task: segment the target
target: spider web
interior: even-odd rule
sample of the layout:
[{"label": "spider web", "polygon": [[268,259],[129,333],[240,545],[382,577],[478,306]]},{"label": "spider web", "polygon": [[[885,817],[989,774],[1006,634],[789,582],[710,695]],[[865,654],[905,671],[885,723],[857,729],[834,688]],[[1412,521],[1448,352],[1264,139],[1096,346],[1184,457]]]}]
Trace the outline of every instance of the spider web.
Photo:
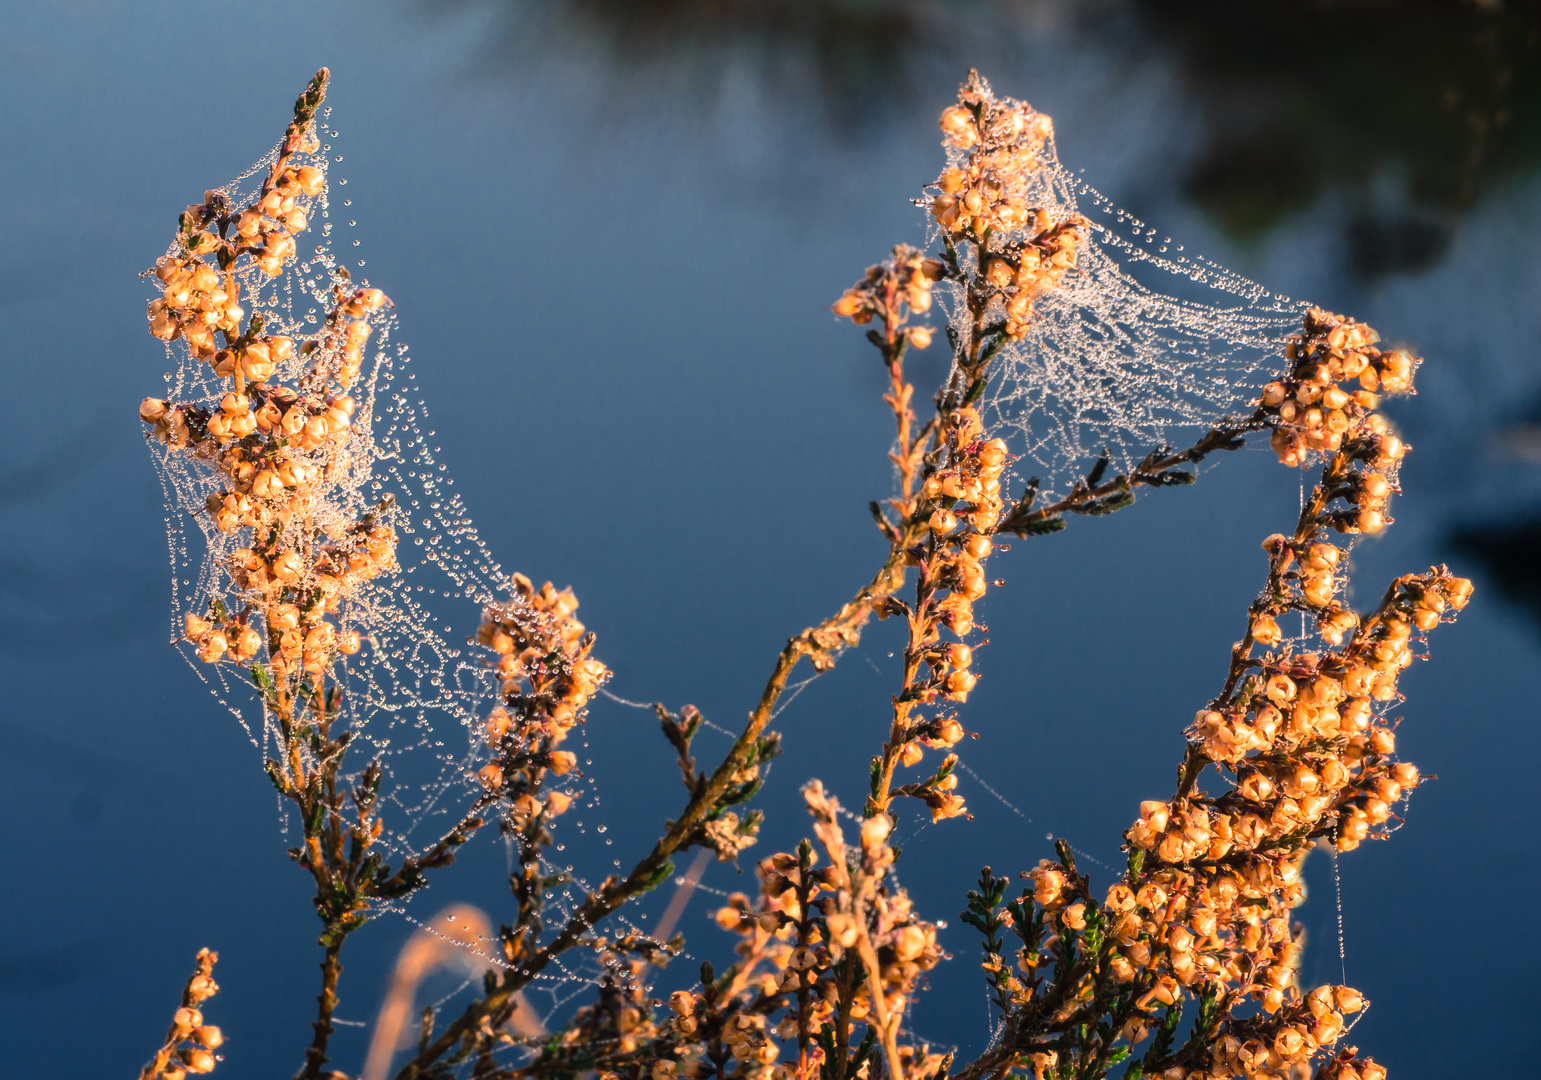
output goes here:
[{"label": "spider web", "polygon": [[[348,390],[357,403],[349,437],[328,447],[314,521],[321,529],[357,520],[372,510],[398,533],[397,570],[366,583],[342,602],[338,620],[362,635],[366,645],[334,673],[343,690],[340,717],[354,736],[350,759],[379,761],[387,773],[382,788],[387,830],[379,842],[395,857],[422,850],[438,838],[435,822],[451,823],[474,787],[472,726],[497,702],[497,684],[481,649],[465,645],[483,605],[505,597],[508,578],[483,543],[438,454],[429,415],[418,394],[406,346],[398,342],[396,313],[387,307],[370,318],[375,332],[359,378]],[[242,606],[228,569],[231,555],[249,543],[249,530],[219,531],[206,508],[206,498],[222,491],[228,481],[210,464],[150,441],[164,491],[172,580],[171,637],[186,659],[266,756],[277,746],[279,728],[253,691],[249,670],[228,660],[204,664],[182,634],[184,614],[206,615],[215,600],[236,611]],[[264,333],[302,339],[319,335],[334,283],[346,283],[332,216],[347,180],[339,180],[303,206],[316,244],[270,280],[246,259],[235,264],[243,307],[264,318]],[[230,386],[178,341],[170,343],[166,395],[176,402],[214,407]],[[275,150],[220,190],[238,207],[250,201],[275,158]],[[276,370],[272,382],[293,385],[308,362],[297,352]],[[331,143],[323,141],[314,153],[293,155],[293,163],[327,170]],[[321,119],[321,138],[336,137]]]},{"label": "spider web", "polygon": [[[1008,440],[1019,479],[1036,474],[1045,495],[1062,494],[1104,453],[1116,471],[1126,471],[1147,454],[1248,413],[1267,374],[1282,364],[1283,339],[1299,329],[1306,304],[1278,294],[1207,259],[1185,254],[1184,247],[1111,201],[1062,164],[1051,136],[1040,151],[1042,166],[1025,184],[1028,205],[1044,210],[1053,224],[1081,215],[1088,225],[1073,270],[1035,300],[1033,320],[1022,339],[1005,344],[992,363],[993,377],[981,401],[981,414],[991,434]],[[954,334],[969,333],[961,285],[950,281],[937,289]],[[964,166],[967,151],[949,147],[948,165]],[[930,234],[935,247],[943,235],[933,221]],[[987,313],[987,321],[1001,316],[1000,300]]]},{"label": "spider web", "polygon": [[[318,452],[326,464],[316,500],[315,523],[347,526],[372,510],[397,533],[396,568],[362,584],[341,603],[337,622],[359,632],[365,643],[354,657],[339,656],[331,674],[343,691],[336,720],[354,734],[348,758],[359,767],[339,780],[352,781],[371,760],[380,763],[383,831],[376,846],[393,861],[429,849],[483,790],[474,773],[487,756],[479,727],[501,698],[490,652],[471,642],[484,604],[510,601],[510,579],[483,542],[439,454],[393,307],[371,314],[374,336],[350,393],[356,403],[349,435]],[[190,667],[241,726],[264,759],[281,745],[278,719],[265,709],[248,669],[229,660],[205,664],[182,632],[185,614],[207,615],[216,601],[236,612],[242,605],[229,571],[231,555],[250,543],[249,529],[217,529],[205,502],[229,483],[214,465],[148,440],[163,489],[172,576],[170,638]],[[302,340],[321,333],[334,285],[368,286],[343,266],[356,241],[340,243],[336,229],[348,217],[347,180],[330,177],[320,196],[299,200],[311,229],[296,238],[301,254],[275,279],[243,260],[236,263],[241,305],[264,319],[263,333]],[[550,823],[556,840],[542,861],[545,873],[569,875],[546,896],[548,924],[567,922],[598,883],[582,871],[602,853],[605,873],[621,864],[611,858],[598,787],[580,768],[561,779],[573,802],[567,818]],[[534,1015],[547,1024],[588,987],[612,972],[598,952],[579,947],[563,955],[524,989]],[[166,397],[174,402],[215,408],[230,386],[179,339],[167,345]],[[249,204],[277,155],[276,148],[219,190],[237,207]],[[330,171],[333,138],[328,108],[317,121],[318,148],[291,156],[290,164]],[[463,935],[450,942],[488,968],[507,967],[497,936]],[[431,918],[413,912],[419,893],[381,907],[436,935]],[[271,383],[294,386],[307,363],[298,350],[273,373]],[[573,733],[580,764],[588,764],[589,740],[582,727]],[[278,798],[281,832],[289,836],[293,806]],[[641,935],[647,927],[618,912],[611,921]]]}]

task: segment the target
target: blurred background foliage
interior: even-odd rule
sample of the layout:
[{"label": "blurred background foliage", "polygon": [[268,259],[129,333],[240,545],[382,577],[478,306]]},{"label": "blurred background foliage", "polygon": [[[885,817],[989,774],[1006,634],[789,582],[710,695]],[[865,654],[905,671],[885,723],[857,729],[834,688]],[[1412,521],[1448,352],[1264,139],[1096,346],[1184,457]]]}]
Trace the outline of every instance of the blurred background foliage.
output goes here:
[{"label": "blurred background foliage", "polygon": [[1007,44],[1048,31],[1081,47],[1102,48],[1129,65],[1159,54],[1183,82],[1199,127],[1198,152],[1185,164],[1182,190],[1237,242],[1256,242],[1336,188],[1348,191],[1355,209],[1345,233],[1345,255],[1363,276],[1423,270],[1438,262],[1463,214],[1484,196],[1535,170],[1541,151],[1541,4],[1456,0],[1271,0],[1242,4],[1206,0],[743,0],[510,0],[493,49],[526,60],[553,47],[587,52],[618,98],[670,83],[684,100],[710,106],[731,77],[747,73],[765,100],[818,117],[830,138],[855,142],[875,140],[935,84]]}]

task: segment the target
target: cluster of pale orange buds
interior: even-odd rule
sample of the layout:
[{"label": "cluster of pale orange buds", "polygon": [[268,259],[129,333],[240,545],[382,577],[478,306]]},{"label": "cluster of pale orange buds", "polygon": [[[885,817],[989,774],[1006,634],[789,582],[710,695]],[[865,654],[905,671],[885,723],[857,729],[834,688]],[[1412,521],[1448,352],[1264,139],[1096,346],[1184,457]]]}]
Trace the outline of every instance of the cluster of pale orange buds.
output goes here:
[{"label": "cluster of pale orange buds", "polygon": [[230,347],[217,350],[209,359],[216,375],[222,378],[240,378],[246,382],[260,383],[272,377],[278,366],[289,360],[294,354],[293,340],[286,336],[246,336],[233,342]]},{"label": "cluster of pale orange buds", "polygon": [[[1324,1047],[1334,1046],[1344,1032],[1344,1015],[1356,1013],[1365,1006],[1360,993],[1346,986],[1322,985],[1298,1002],[1285,1007],[1273,1016],[1233,1021],[1229,1030],[1210,1046],[1210,1068],[1185,1072],[1189,1078],[1278,1078],[1304,1074],[1311,1057]],[[1385,1070],[1368,1061],[1360,1064],[1358,1075],[1384,1078]]]},{"label": "cluster of pale orange buds", "polygon": [[[831,858],[824,879],[832,894],[822,902],[826,940],[823,945],[832,963],[839,960],[848,950],[860,950],[864,938],[872,952],[862,960],[876,959],[876,981],[883,998],[883,1013],[892,1019],[903,1015],[918,979],[945,957],[937,942],[935,925],[916,917],[906,891],[886,886],[885,879],[897,856],[889,842],[893,820],[886,814],[876,814],[861,820],[858,851],[849,851],[839,826],[839,803],[816,779],[803,788],[804,797],[815,823],[813,830]],[[856,999],[864,1017],[879,1010],[862,989]],[[773,879],[769,884],[773,889],[782,883]]]},{"label": "cluster of pale orange buds", "polygon": [[516,573],[510,581],[515,595],[510,602],[486,606],[476,640],[497,655],[496,670],[505,707],[497,707],[484,724],[484,739],[497,756],[477,773],[487,790],[501,790],[505,781],[504,750],[515,745],[526,746],[538,741],[542,750],[540,764],[561,776],[576,765],[575,754],[554,749],[583,718],[590,699],[610,676],[609,669],[590,655],[595,639],[573,615],[579,604],[571,589],[558,590],[548,581],[537,591],[526,576]]},{"label": "cluster of pale orange buds", "polygon": [[[389,298],[378,288],[361,288],[347,293],[339,286],[335,291],[335,305],[332,321],[334,326],[341,325],[341,341],[327,348],[328,354],[335,353],[335,377],[342,388],[347,389],[360,373],[366,347],[374,329],[369,316],[390,303]],[[306,344],[307,354],[323,349],[323,342],[313,341]]]},{"label": "cluster of pale orange buds", "polygon": [[1005,330],[1008,337],[1018,341],[1025,335],[1032,321],[1034,300],[1042,293],[1057,287],[1065,273],[1075,267],[1081,229],[1087,222],[1077,214],[1057,224],[1051,224],[1046,214],[1040,211],[1037,215],[1037,235],[1031,240],[1010,245],[1003,253],[991,256],[986,264],[985,280],[1004,296]]},{"label": "cluster of pale orange buds", "polygon": [[[744,1067],[726,1074],[780,1080],[794,1074],[795,1066],[781,1065],[772,1037],[791,1039],[804,1029],[814,1040],[841,1015],[873,1026],[880,1021],[871,993],[874,985],[882,996],[882,1016],[900,1017],[920,977],[943,958],[935,926],[916,917],[906,894],[882,883],[895,855],[888,841],[892,819],[882,814],[862,820],[859,850],[848,850],[838,825],[839,805],[816,780],[803,789],[818,834],[830,855],[830,865],[816,869],[817,855],[806,842],[799,854],[777,853],[758,863],[759,895],[755,900],[736,892],[716,914],[717,924],[741,936],[731,989],[741,988],[740,1012],[729,1015],[726,1002],[688,991],[677,992],[669,999],[674,1034],[688,1040],[717,1035]],[[837,966],[848,956],[871,976],[843,989]],[[907,1060],[925,1060],[934,1068],[941,1059],[922,1048],[908,1048]],[[816,1045],[806,1047],[813,1065],[824,1059],[824,1051]],[[695,1075],[694,1069],[666,1069],[667,1075]]]},{"label": "cluster of pale orange buds", "polygon": [[[1293,584],[1298,594],[1297,604],[1317,614],[1317,628],[1324,641],[1335,646],[1341,644],[1346,634],[1358,625],[1358,616],[1338,602],[1336,597],[1341,585],[1338,574],[1343,552],[1333,544],[1317,541],[1293,546],[1286,537],[1276,534],[1265,539],[1262,546],[1278,563],[1283,582]],[[1253,612],[1250,628],[1252,640],[1266,647],[1275,645],[1283,639],[1283,633],[1275,616],[1282,613],[1282,607],[1269,606]]]},{"label": "cluster of pale orange buds", "polygon": [[237,662],[243,662],[258,654],[263,643],[261,634],[242,619],[228,619],[208,620],[189,612],[184,615],[184,637],[196,647],[199,658],[205,662],[214,663],[227,656]]},{"label": "cluster of pale orange buds", "polygon": [[1035,211],[1028,202],[1027,183],[1043,167],[1042,148],[1052,133],[1052,120],[1021,101],[996,98],[984,81],[971,71],[968,82],[960,89],[958,104],[945,109],[938,120],[948,146],[963,153],[957,163],[944,170],[936,185],[940,192],[929,200],[931,214],[950,237],[961,237],[969,233],[982,243],[989,234],[1008,235],[1019,232],[1034,219]]},{"label": "cluster of pale orange buds", "polygon": [[[1140,1001],[1147,1008],[1173,1003],[1184,987],[1210,976],[1258,997],[1266,1013],[1280,1013],[1268,1039],[1224,1042],[1213,1069],[1231,1068],[1243,1075],[1266,1075],[1334,1043],[1342,1032],[1341,1012],[1356,1010],[1359,996],[1346,988],[1317,989],[1301,1003],[1296,983],[1299,953],[1286,912],[1303,897],[1299,870],[1311,837],[1332,837],[1341,851],[1351,850],[1391,817],[1391,805],[1421,780],[1416,766],[1392,761],[1395,732],[1376,721],[1373,702],[1395,698],[1395,678],[1410,661],[1409,640],[1414,628],[1431,629],[1447,610],[1465,606],[1471,584],[1438,568],[1400,579],[1342,652],[1266,658],[1230,708],[1200,711],[1191,734],[1203,757],[1234,770],[1235,790],[1217,799],[1198,797],[1142,803],[1140,818],[1125,835],[1130,847],[1146,853],[1138,889],[1120,883],[1109,890],[1104,911],[1120,954],[1111,963],[1116,979],[1128,983],[1148,971],[1157,975]],[[1066,894],[1070,878],[1061,867],[1045,862],[1034,874],[1035,900],[1047,907],[1066,905],[1063,925],[1074,928],[1084,920],[1084,897]],[[1298,1022],[1301,1008],[1310,1012],[1309,1022]]]},{"label": "cluster of pale orange buds", "polygon": [[[946,265],[907,245],[897,245],[889,261],[868,268],[864,278],[846,291],[831,308],[835,314],[865,326],[875,317],[897,326],[905,322],[906,308],[917,313],[925,313],[931,307],[933,286],[944,276]],[[915,348],[928,348],[933,332],[926,326],[911,326],[904,330],[905,339]]]},{"label": "cluster of pale orange buds", "polygon": [[141,1071],[141,1080],[184,1080],[190,1074],[206,1074],[212,1072],[217,1062],[214,1052],[226,1041],[219,1027],[205,1023],[200,1007],[219,990],[212,977],[213,967],[219,955],[206,948],[199,951],[195,971],[183,991],[181,1006],[175,1011],[165,1044],[153,1061]]},{"label": "cluster of pale orange buds", "polygon": [[1345,1047],[1338,1055],[1318,1068],[1313,1080],[1387,1080],[1388,1071],[1370,1058],[1361,1059],[1357,1057],[1357,1047]]},{"label": "cluster of pale orange buds", "polygon": [[795,1071],[779,1063],[780,1050],[771,1035],[786,1037],[796,1031],[770,1030],[765,1012],[744,1009],[743,993],[706,994],[679,990],[670,996],[668,1004],[673,1016],[669,1023],[670,1030],[681,1042],[678,1052],[682,1060],[656,1059],[650,1070],[650,1080],[672,1080],[702,1076],[709,1070],[702,1058],[706,1049],[704,1038],[711,1038],[720,1043],[731,1063],[719,1074],[725,1078],[743,1078],[747,1080],[789,1080]]},{"label": "cluster of pale orange buds", "polygon": [[[1293,998],[1302,950],[1292,931],[1286,912],[1304,896],[1299,871],[1304,852],[1287,856],[1255,856],[1240,866],[1218,866],[1195,873],[1177,866],[1154,866],[1135,884],[1117,883],[1109,888],[1099,914],[1082,878],[1047,860],[1029,874],[1032,901],[1043,907],[1047,924],[1062,933],[1083,931],[1097,913],[1115,949],[1108,970],[1118,985],[1136,984],[1134,1006],[1147,1014],[1179,1002],[1185,990],[1211,979],[1256,993],[1266,1012],[1276,1012]],[[1056,936],[1022,949],[1017,966],[1030,975],[1052,960]],[[1207,849],[1212,842],[1201,819],[1183,816],[1182,827],[1194,831],[1185,841]],[[1162,804],[1146,804],[1144,821],[1151,827],[1167,825],[1168,809]],[[1150,1031],[1143,1021],[1122,1033],[1131,1044],[1142,1040]]]},{"label": "cluster of pale orange buds", "polygon": [[[1327,505],[1362,488],[1364,477],[1389,471],[1403,449],[1369,411],[1373,401],[1346,402],[1350,422],[1337,442],[1320,446],[1331,455],[1297,540],[1275,535],[1262,544],[1270,556],[1270,588],[1252,607],[1248,637],[1234,656],[1236,692],[1196,714],[1184,776],[1192,776],[1211,762],[1235,775],[1234,788],[1216,799],[1183,787],[1174,801],[1147,800],[1125,837],[1134,856],[1129,883],[1111,887],[1103,911],[1110,940],[1119,947],[1111,971],[1122,984],[1142,980],[1138,1005],[1148,1010],[1177,1003],[1186,988],[1208,978],[1231,988],[1231,1009],[1239,995],[1255,995],[1264,1012],[1246,1020],[1227,1013],[1225,1036],[1213,1044],[1210,1068],[1193,1072],[1176,1067],[1171,1076],[1281,1076],[1340,1039],[1344,1015],[1363,1006],[1356,991],[1328,986],[1302,996],[1297,983],[1300,948],[1287,913],[1302,899],[1301,866],[1313,838],[1350,851],[1391,818],[1393,804],[1422,780],[1415,766],[1392,760],[1396,733],[1376,717],[1377,704],[1397,699],[1397,678],[1413,659],[1411,640],[1466,604],[1472,585],[1440,568],[1396,580],[1378,609],[1361,620],[1337,602],[1341,550],[1314,538],[1323,524],[1352,532],[1359,524]],[[1087,902],[1063,867],[1044,862],[1034,874],[1034,898],[1070,929],[1085,921]],[[1278,646],[1284,639],[1276,617],[1294,607],[1315,613],[1328,653],[1272,653],[1252,660],[1249,645]],[[1306,337],[1343,353],[1362,347],[1374,333],[1313,312]],[[1351,1077],[1379,1068],[1345,1053],[1337,1059]],[[1314,345],[1301,351],[1323,366],[1329,362]]]},{"label": "cluster of pale orange buds", "polygon": [[[983,597],[989,585],[982,567],[993,546],[990,536],[1002,512],[1001,479],[1010,456],[1002,439],[985,439],[978,412],[969,406],[951,412],[944,435],[951,449],[952,464],[928,475],[921,489],[920,513],[930,512],[926,519],[933,541],[930,552],[914,551],[911,560],[922,567],[924,589],[934,590],[933,609],[923,615],[962,638],[973,630],[973,604]],[[924,638],[937,643],[925,654],[934,676],[917,696],[923,701],[966,701],[978,678],[968,671],[973,651],[964,644],[944,644],[936,637],[933,624]]]},{"label": "cluster of pale orange buds", "polygon": [[319,591],[319,610],[330,612],[336,610],[340,600],[359,585],[395,567],[396,535],[394,529],[384,524],[373,523],[355,527],[352,535],[334,545],[319,547],[310,561],[298,551],[277,547],[264,551],[242,548],[231,553],[229,566],[233,583],[240,589],[258,592],[264,605],[274,603],[286,589],[298,592],[302,585]]},{"label": "cluster of pale orange buds", "polygon": [[[1307,464],[1311,451],[1336,452],[1361,419],[1378,407],[1380,393],[1397,394],[1409,392],[1418,360],[1405,350],[1382,351],[1374,347],[1379,335],[1371,327],[1313,307],[1306,313],[1304,333],[1293,336],[1286,346],[1286,358],[1293,362],[1289,376],[1265,385],[1259,404],[1274,430],[1271,445],[1282,463],[1292,467]],[[1381,439],[1379,458],[1384,459],[1383,472],[1401,458],[1404,448],[1386,426],[1372,432]],[[1360,506],[1373,510],[1391,489],[1384,477],[1366,484]],[[1368,518],[1359,526],[1368,532],[1379,531],[1376,519]],[[1350,390],[1339,384],[1358,379],[1360,390]]]},{"label": "cluster of pale orange buds", "polygon": [[151,333],[165,342],[185,338],[193,355],[201,359],[212,359],[216,351],[215,332],[237,335],[246,313],[239,303],[240,284],[231,272],[222,273],[199,257],[190,254],[186,256],[164,256],[157,262],[156,274],[163,287],[162,297],[150,302],[148,308]]},{"label": "cluster of pale orange buds", "polygon": [[[941,438],[949,463],[931,472],[923,483],[914,513],[926,523],[930,542],[908,549],[905,561],[920,568],[915,612],[894,601],[887,610],[904,610],[910,622],[911,675],[896,701],[895,741],[889,749],[906,768],[920,764],[926,748],[952,747],[966,734],[952,715],[909,721],[909,711],[916,703],[965,702],[979,680],[973,669],[974,648],[965,640],[974,629],[973,606],[989,589],[983,566],[992,549],[991,534],[1002,512],[1001,479],[1010,455],[1001,439],[986,440],[977,411],[968,405],[948,412]],[[955,792],[954,758],[950,757],[936,776],[920,784],[903,786],[898,792],[925,800],[935,820],[967,814],[963,798]],[[943,628],[958,638],[955,642],[942,639]]]},{"label": "cluster of pale orange buds", "polygon": [[143,422],[151,425],[151,436],[170,449],[187,450],[196,456],[205,457],[212,455],[217,450],[205,427],[210,411],[194,406],[173,405],[162,399],[146,397],[141,403],[140,416]]},{"label": "cluster of pale orange buds", "polygon": [[274,392],[266,395],[267,400],[255,415],[255,423],[258,429],[270,434],[274,443],[308,451],[318,449],[348,433],[356,404],[352,396],[342,395],[327,398],[323,403]]},{"label": "cluster of pale orange buds", "polygon": [[[1438,566],[1421,575],[1407,575],[1395,581],[1369,633],[1359,633],[1346,651],[1336,674],[1346,694],[1366,694],[1378,701],[1391,701],[1397,696],[1396,679],[1414,657],[1409,643],[1413,633],[1433,629],[1450,611],[1465,608],[1472,592],[1472,583]],[[1394,751],[1394,733],[1386,727],[1371,725],[1368,730],[1351,737],[1344,758],[1362,769],[1354,800],[1343,804],[1337,827],[1337,846],[1340,851],[1350,850],[1371,835],[1371,829],[1384,824],[1391,815],[1390,806],[1419,782],[1418,769],[1407,763],[1391,764],[1384,759]]]},{"label": "cluster of pale orange buds", "polygon": [[325,175],[320,169],[310,166],[295,167],[289,164],[278,172],[263,195],[237,217],[234,223],[236,235],[232,245],[237,252],[250,252],[261,272],[272,278],[282,274],[286,262],[293,258],[296,250],[294,236],[304,230],[307,224],[307,206],[304,200],[320,195],[326,187]]}]

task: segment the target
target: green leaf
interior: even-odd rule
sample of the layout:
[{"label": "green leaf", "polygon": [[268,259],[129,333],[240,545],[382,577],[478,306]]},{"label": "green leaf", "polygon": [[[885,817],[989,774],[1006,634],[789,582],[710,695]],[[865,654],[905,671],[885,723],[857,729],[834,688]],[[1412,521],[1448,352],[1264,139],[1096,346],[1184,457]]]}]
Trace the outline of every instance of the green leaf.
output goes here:
[{"label": "green leaf", "polygon": [[1049,535],[1065,529],[1067,524],[1063,516],[1057,516],[1030,523],[1022,528],[1021,533],[1024,537],[1029,536],[1036,536]]},{"label": "green leaf", "polygon": [[1134,886],[1140,878],[1146,853],[1140,849],[1133,849],[1128,856],[1126,882],[1130,887]]}]

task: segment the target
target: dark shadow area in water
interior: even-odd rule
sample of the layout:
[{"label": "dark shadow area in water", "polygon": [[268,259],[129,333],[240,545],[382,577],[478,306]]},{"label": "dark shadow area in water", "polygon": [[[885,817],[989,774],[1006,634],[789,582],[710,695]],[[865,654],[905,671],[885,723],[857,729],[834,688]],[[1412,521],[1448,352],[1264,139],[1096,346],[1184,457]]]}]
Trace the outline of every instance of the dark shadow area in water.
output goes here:
[{"label": "dark shadow area in water", "polygon": [[1362,279],[1424,271],[1446,255],[1461,215],[1512,180],[1532,174],[1541,162],[1541,3],[1481,4],[1442,0],[1270,0],[1242,5],[1215,0],[1113,0],[1081,5],[1042,0],[732,0],[496,0],[491,5],[444,0],[439,9],[481,8],[492,21],[479,61],[492,69],[579,63],[589,74],[595,94],[621,112],[666,108],[707,119],[749,85],[759,112],[777,114],[785,138],[822,137],[844,146],[879,143],[923,101],[970,66],[997,72],[1009,69],[1011,57],[1049,40],[1053,49],[1106,52],[1117,68],[1161,59],[1179,75],[1200,134],[1182,185],[1189,198],[1237,242],[1254,244],[1336,191],[1351,207],[1342,242],[1344,265]]}]

